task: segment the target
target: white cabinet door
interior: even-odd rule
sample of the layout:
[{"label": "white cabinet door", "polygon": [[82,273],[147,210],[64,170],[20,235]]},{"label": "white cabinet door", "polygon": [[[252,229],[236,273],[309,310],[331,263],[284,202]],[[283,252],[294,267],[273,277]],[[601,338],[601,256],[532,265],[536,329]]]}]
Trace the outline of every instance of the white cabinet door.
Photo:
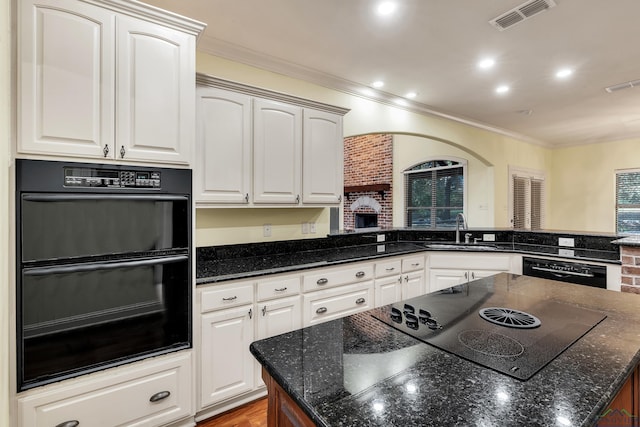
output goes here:
[{"label": "white cabinet door", "polygon": [[197,153],[194,170],[194,198],[197,203],[217,203],[248,204],[251,182],[251,96],[208,87],[198,87],[197,92],[197,140],[196,147]]},{"label": "white cabinet door", "polygon": [[374,297],[375,295],[375,307],[379,307],[397,302],[402,299],[402,276],[394,276],[378,279],[376,279],[374,284],[375,290]]},{"label": "white cabinet door", "polygon": [[473,270],[469,272],[469,281],[480,279],[504,272],[506,270]]},{"label": "white cabinet door", "polygon": [[263,302],[258,305],[257,321],[258,339],[266,338],[301,328],[302,324],[302,308],[300,295],[291,297],[283,298]]},{"label": "white cabinet door", "polygon": [[344,155],[342,129],[342,116],[316,110],[304,109],[302,164],[303,177],[302,182],[302,201],[306,204],[337,204],[341,202],[343,190],[343,159]]},{"label": "white cabinet door", "polygon": [[263,99],[254,99],[254,124],[253,128],[254,144],[254,153],[253,202],[260,204],[298,204],[300,200],[301,172],[302,127],[301,108]]},{"label": "white cabinet door", "polygon": [[468,281],[468,270],[442,269],[430,269],[429,292],[432,292],[444,289],[464,283]]},{"label": "white cabinet door", "polygon": [[103,158],[103,148],[107,148],[108,156],[112,158],[114,135],[114,46],[113,35],[115,23],[113,15],[102,9],[83,2],[68,0],[22,0],[17,3],[19,8],[18,111],[18,152]]},{"label": "white cabinet door", "polygon": [[411,298],[422,295],[426,293],[425,275],[423,271],[416,272],[408,273],[402,275],[402,299],[406,299]]},{"label": "white cabinet door", "polygon": [[116,157],[130,160],[147,160],[187,164],[190,160],[190,148],[194,141],[195,112],[195,45],[194,37],[153,23],[126,17],[117,17],[117,90],[116,107],[117,114]]},{"label": "white cabinet door", "polygon": [[253,305],[245,305],[239,307],[203,314],[201,318],[201,367],[200,374],[201,390],[200,394],[201,404],[200,408],[252,390],[254,386],[254,361],[248,349],[250,345],[254,340],[253,313]]}]

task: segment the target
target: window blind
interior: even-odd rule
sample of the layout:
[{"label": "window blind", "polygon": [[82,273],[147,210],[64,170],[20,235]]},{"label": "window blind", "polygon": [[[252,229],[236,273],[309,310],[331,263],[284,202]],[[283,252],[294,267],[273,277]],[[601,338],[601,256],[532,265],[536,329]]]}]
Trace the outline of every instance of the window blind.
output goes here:
[{"label": "window blind", "polygon": [[632,172],[620,172],[616,173],[616,231],[620,234],[640,234],[640,171],[634,171]]}]

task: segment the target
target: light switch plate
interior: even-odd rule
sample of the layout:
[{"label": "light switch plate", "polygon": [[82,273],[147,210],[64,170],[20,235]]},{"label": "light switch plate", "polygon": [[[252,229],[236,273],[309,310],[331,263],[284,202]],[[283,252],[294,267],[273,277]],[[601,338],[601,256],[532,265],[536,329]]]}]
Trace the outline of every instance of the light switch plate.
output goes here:
[{"label": "light switch plate", "polygon": [[495,234],[483,234],[483,241],[492,242],[496,241],[495,240]]},{"label": "light switch plate", "polygon": [[561,238],[561,236],[558,240],[558,246],[570,247],[574,247],[575,245],[574,238]]},{"label": "light switch plate", "polygon": [[378,234],[377,237],[377,242],[384,242],[385,240],[385,235],[383,234]]}]

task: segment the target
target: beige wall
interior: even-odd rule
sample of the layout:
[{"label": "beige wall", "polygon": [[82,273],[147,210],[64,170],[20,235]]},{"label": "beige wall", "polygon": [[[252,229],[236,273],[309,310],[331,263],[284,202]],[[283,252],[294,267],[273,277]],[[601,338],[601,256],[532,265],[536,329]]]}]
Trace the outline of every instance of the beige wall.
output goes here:
[{"label": "beige wall", "polygon": [[550,173],[553,180],[548,199],[551,206],[549,222],[554,229],[565,229],[612,233],[615,233],[615,170],[640,168],[640,138],[628,140],[558,149],[554,150],[550,165]]},{"label": "beige wall", "polygon": [[9,232],[9,222],[11,217],[8,204],[10,195],[9,191],[10,153],[11,142],[10,127],[11,119],[10,88],[11,52],[10,11],[9,0],[0,0],[0,219],[0,241],[2,245],[0,260],[0,337],[4,337],[0,341],[0,426],[5,427],[9,425],[9,391],[10,387],[9,380],[9,341],[5,338],[9,336],[9,317],[10,307],[9,288],[10,278],[8,258],[10,253]]}]

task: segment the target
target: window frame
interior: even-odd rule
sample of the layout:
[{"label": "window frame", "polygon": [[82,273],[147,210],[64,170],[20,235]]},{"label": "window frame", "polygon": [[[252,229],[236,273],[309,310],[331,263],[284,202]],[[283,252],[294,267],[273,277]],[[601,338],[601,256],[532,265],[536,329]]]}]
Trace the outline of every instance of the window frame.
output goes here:
[{"label": "window frame", "polygon": [[[509,219],[512,229],[521,230],[541,230],[545,228],[547,203],[546,173],[541,170],[519,167],[509,165],[508,172],[509,191],[508,195],[509,215]],[[515,178],[519,178],[527,180],[527,186],[525,190],[525,199],[527,194],[531,196],[531,182],[536,181],[541,183],[540,198],[540,223],[539,228],[532,228],[531,209],[531,198],[525,201],[525,216],[523,228],[517,228],[514,220],[515,208],[515,188],[514,184]]]},{"label": "window frame", "polygon": [[[619,213],[618,211],[621,205],[618,201],[619,197],[619,178],[621,175],[640,174],[640,168],[635,168],[633,169],[623,169],[615,171],[615,186],[614,190],[615,202],[614,210],[615,220],[615,233],[621,235],[640,235],[640,231],[634,232],[621,232],[619,229]],[[624,204],[623,206],[628,209],[640,209],[640,204]]]},{"label": "window frame", "polygon": [[[402,172],[404,178],[403,189],[404,193],[403,214],[404,218],[403,220],[404,226],[410,228],[415,227],[409,223],[409,210],[408,177],[412,174],[423,173],[426,171],[434,171],[459,168],[462,168],[462,186],[463,188],[462,193],[463,199],[462,212],[467,216],[467,201],[468,179],[468,162],[466,159],[452,156],[432,156],[415,163],[408,167]],[[437,162],[440,161],[449,161],[458,163],[458,165],[452,166],[444,166],[415,170],[412,169],[422,164],[430,162]],[[449,230],[453,227],[438,227],[437,222],[433,222],[427,227],[419,227],[430,230]],[[431,205],[430,209],[438,208]]]}]

